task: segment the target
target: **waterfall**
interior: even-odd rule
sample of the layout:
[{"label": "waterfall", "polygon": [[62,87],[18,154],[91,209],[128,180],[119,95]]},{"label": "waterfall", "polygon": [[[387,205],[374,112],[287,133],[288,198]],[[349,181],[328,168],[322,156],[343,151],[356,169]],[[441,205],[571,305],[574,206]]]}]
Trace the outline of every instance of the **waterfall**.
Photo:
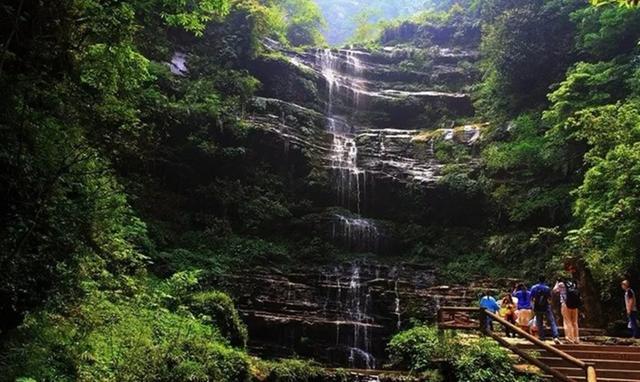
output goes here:
[{"label": "waterfall", "polygon": [[[316,64],[327,85],[327,98],[326,113],[327,129],[332,138],[331,148],[327,159],[331,171],[339,205],[355,213],[355,216],[335,215],[332,220],[332,238],[341,242],[351,250],[366,251],[376,251],[379,246],[379,231],[374,222],[360,216],[363,196],[366,195],[366,172],[358,166],[358,149],[354,126],[350,120],[362,102],[361,95],[366,93],[365,84],[361,77],[364,66],[355,52],[350,50],[334,52],[330,49],[316,50]],[[351,274],[347,283],[340,283],[340,272],[336,272],[336,305],[340,312],[336,322],[336,344],[347,349],[348,364],[352,367],[376,368],[376,358],[372,355],[370,329],[373,320],[369,312],[371,308],[371,296],[367,286],[362,286],[360,264],[354,263],[351,267]],[[338,111],[344,113],[344,106],[351,106],[352,114],[339,115]],[[342,303],[343,297],[345,301],[344,307]]]},{"label": "waterfall", "polygon": [[351,250],[375,252],[379,250],[381,236],[378,227],[370,220],[357,217],[347,217],[342,215],[336,214],[332,222],[332,239],[336,241],[340,242]]},{"label": "waterfall", "polygon": [[396,277],[394,284],[395,301],[394,304],[394,314],[395,314],[397,318],[396,327],[398,331],[401,329],[401,318],[400,301],[400,297],[398,289],[398,278]]},{"label": "waterfall", "polygon": [[[331,169],[334,173],[334,180],[339,204],[347,208],[354,209],[357,213],[361,213],[361,195],[364,191],[361,187],[361,181],[366,175],[362,169],[358,168],[358,150],[353,128],[346,120],[335,113],[337,97],[346,95],[343,89],[350,91],[353,109],[357,109],[362,91],[362,81],[355,77],[360,74],[363,67],[359,59],[354,55],[353,51],[347,51],[346,60],[329,49],[321,49],[316,52],[316,64],[320,67],[320,72],[325,80],[328,88],[326,112],[327,120],[327,128],[333,139],[329,157]],[[342,63],[347,63],[343,67]]]},{"label": "waterfall", "polygon": [[[316,64],[327,85],[327,104],[326,108],[327,130],[332,136],[332,143],[328,158],[339,205],[352,211],[358,215],[362,214],[362,205],[366,195],[366,171],[358,167],[358,146],[355,137],[355,129],[348,118],[335,114],[339,99],[342,106],[350,100],[353,113],[357,111],[361,103],[361,95],[366,93],[365,83],[362,77],[364,65],[358,57],[358,52],[351,50],[343,50],[335,52],[330,49],[318,49],[316,53]],[[334,237],[339,239],[351,249],[364,250],[368,251],[378,249],[378,230],[373,222],[363,218],[351,218],[339,217],[333,226]]]},{"label": "waterfall", "polygon": [[364,366],[368,369],[375,368],[375,359],[371,354],[371,342],[369,334],[369,324],[372,320],[368,314],[368,310],[370,303],[370,295],[367,290],[364,296],[364,305],[363,302],[363,294],[361,290],[360,267],[357,263],[353,263],[351,277],[349,281],[348,302],[347,310],[348,318],[353,326],[353,332],[352,341],[349,345],[350,349],[349,358],[349,363],[350,367]]}]

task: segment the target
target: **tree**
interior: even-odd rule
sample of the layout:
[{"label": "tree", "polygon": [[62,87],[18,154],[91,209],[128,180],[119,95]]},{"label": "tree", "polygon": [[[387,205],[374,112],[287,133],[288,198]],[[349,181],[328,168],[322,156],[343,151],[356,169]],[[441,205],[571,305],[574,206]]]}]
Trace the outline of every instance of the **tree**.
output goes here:
[{"label": "tree", "polygon": [[478,90],[477,97],[477,105],[483,114],[495,118],[511,118],[524,111],[544,105],[549,86],[560,79],[570,62],[574,31],[574,27],[568,16],[576,7],[576,2],[553,1],[544,5],[539,2],[505,10],[485,26],[486,31],[482,41],[481,50],[483,58],[481,65],[483,72],[483,81]]},{"label": "tree", "polygon": [[590,0],[591,4],[596,5],[594,6],[599,6],[611,4],[617,4],[621,6],[632,7],[636,7],[640,5],[640,0]]}]

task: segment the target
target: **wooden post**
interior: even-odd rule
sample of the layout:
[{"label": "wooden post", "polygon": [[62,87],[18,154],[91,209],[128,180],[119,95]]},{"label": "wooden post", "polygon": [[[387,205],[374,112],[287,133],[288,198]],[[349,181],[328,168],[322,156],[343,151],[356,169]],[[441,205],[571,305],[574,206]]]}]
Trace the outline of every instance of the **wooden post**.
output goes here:
[{"label": "wooden post", "polygon": [[487,335],[488,333],[486,319],[487,321],[488,317],[486,310],[482,308],[479,308],[479,329],[482,334]]},{"label": "wooden post", "polygon": [[[516,346],[510,343],[498,335],[494,333],[489,333],[487,334],[502,346],[539,368],[543,371],[549,375],[553,376],[556,380],[564,382],[575,382],[572,378],[568,377],[545,364],[525,351],[520,349]],[[593,382],[596,382],[594,378]],[[588,382],[592,382],[590,379]]]},{"label": "wooden post", "polygon": [[596,370],[595,369],[593,365],[588,365],[586,371],[586,378],[587,382],[597,382]]},{"label": "wooden post", "polygon": [[487,316],[488,315],[501,324],[510,328],[514,332],[518,334],[522,337],[528,340],[539,347],[563,359],[584,370],[586,370],[587,366],[585,362],[570,355],[556,348],[545,343],[539,339],[526,332],[495,314],[490,312],[486,312]]}]

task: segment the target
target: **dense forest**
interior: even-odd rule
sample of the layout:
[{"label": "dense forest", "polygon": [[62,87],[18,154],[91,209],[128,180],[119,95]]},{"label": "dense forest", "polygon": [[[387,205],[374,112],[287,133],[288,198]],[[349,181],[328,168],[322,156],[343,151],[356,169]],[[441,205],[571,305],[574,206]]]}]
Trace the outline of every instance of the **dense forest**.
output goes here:
[{"label": "dense forest", "polygon": [[[0,5],[0,174],[2,195],[0,238],[0,381],[352,381],[338,366],[412,370],[427,380],[443,380],[432,360],[449,359],[456,381],[535,381],[512,371],[510,357],[488,339],[470,343],[440,336],[431,326],[436,299],[415,290],[454,284],[475,293],[477,284],[501,288],[507,278],[532,282],[538,274],[558,275],[570,264],[578,269],[588,324],[614,331],[623,317],[619,280],[640,281],[640,10],[636,1],[536,0],[474,0],[365,2],[294,0],[11,0]],[[322,295],[313,332],[309,327],[313,294]],[[347,341],[341,325],[356,321]],[[313,341],[332,335],[331,345]],[[312,278],[322,290],[310,293]],[[348,42],[350,49],[328,47]],[[317,355],[335,345],[330,355]]]}]

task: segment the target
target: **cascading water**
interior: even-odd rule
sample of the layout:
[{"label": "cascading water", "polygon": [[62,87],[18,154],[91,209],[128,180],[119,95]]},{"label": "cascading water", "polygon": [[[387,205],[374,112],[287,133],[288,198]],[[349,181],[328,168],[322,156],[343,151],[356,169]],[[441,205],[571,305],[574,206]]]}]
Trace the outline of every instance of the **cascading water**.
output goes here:
[{"label": "cascading water", "polygon": [[[370,316],[367,314],[370,303],[370,295],[367,290],[364,294],[361,290],[360,267],[357,263],[352,266],[352,274],[349,283],[347,312],[353,327],[352,343],[350,347],[349,360],[350,367],[363,366],[369,369],[375,367],[375,358],[370,354],[371,344],[368,328],[372,320]],[[364,296],[364,305],[363,302],[363,294]]]},{"label": "cascading water", "polygon": [[363,90],[362,81],[358,78],[364,67],[353,51],[346,51],[346,59],[336,54],[330,49],[317,50],[316,57],[316,62],[327,84],[328,91],[327,100],[327,127],[333,138],[330,156],[330,167],[335,175],[335,185],[339,204],[349,209],[354,209],[359,215],[361,208],[361,196],[364,192],[366,173],[358,167],[358,151],[353,128],[346,119],[336,115],[335,110],[337,98],[342,97],[343,100],[351,101],[353,110],[357,110]]},{"label": "cascading water", "polygon": [[[316,62],[327,85],[327,104],[326,108],[327,130],[333,137],[329,158],[329,167],[332,172],[339,205],[355,213],[354,216],[335,215],[332,221],[332,238],[342,243],[351,250],[362,251],[378,251],[380,236],[378,228],[373,221],[360,217],[362,202],[366,193],[366,172],[358,166],[358,149],[354,128],[347,117],[341,116],[336,111],[344,112],[346,106],[351,107],[352,113],[356,113],[362,101],[361,95],[365,93],[364,82],[361,78],[363,65],[355,52],[350,50],[335,52],[329,49],[316,51]],[[336,305],[341,311],[342,319],[336,319],[336,345],[348,349],[348,362],[350,367],[376,368],[375,358],[371,353],[370,327],[374,320],[368,312],[371,306],[371,297],[367,286],[363,286],[360,277],[360,266],[353,263],[348,284],[340,282],[340,274],[336,276],[337,289],[336,296]],[[343,297],[346,303],[341,306]]]},{"label": "cascading water", "polygon": [[339,354],[336,359],[352,368],[361,368],[372,369],[376,367],[376,358],[374,354],[372,330],[381,326],[375,324],[372,314],[372,296],[368,284],[365,280],[370,279],[370,270],[365,268],[364,279],[362,274],[363,268],[360,263],[355,262],[346,267],[334,268],[327,276],[325,283],[330,291],[330,296],[336,298],[326,302],[325,315],[327,319],[335,320],[335,349]]},{"label": "cascading water", "polygon": [[359,218],[351,218],[340,215],[336,215],[332,223],[332,239],[341,243],[353,251],[377,252],[380,245],[380,234],[377,226],[371,220]]},{"label": "cascading water", "polygon": [[397,330],[401,330],[401,318],[400,301],[400,297],[398,289],[398,279],[396,278],[394,285],[395,300],[394,301],[394,314],[395,314],[397,318],[396,325]]}]

